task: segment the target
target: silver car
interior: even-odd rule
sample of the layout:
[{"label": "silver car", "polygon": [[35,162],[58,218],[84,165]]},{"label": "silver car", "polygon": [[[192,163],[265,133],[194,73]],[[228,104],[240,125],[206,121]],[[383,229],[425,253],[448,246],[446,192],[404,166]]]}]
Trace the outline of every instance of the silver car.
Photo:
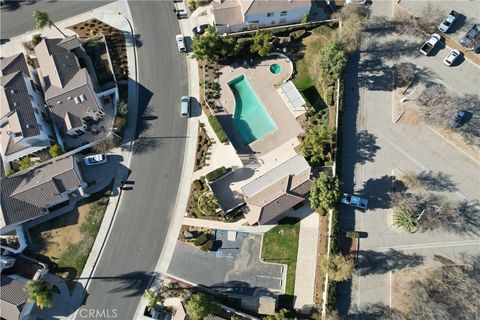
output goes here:
[{"label": "silver car", "polygon": [[186,49],[184,37],[183,35],[179,34],[180,35],[176,35],[176,39],[178,50],[181,52],[186,52]]}]

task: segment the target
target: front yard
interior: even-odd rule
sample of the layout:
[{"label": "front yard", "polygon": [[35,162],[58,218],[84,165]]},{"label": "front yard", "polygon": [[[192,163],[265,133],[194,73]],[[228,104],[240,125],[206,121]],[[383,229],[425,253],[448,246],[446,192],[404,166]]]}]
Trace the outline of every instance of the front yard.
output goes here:
[{"label": "front yard", "polygon": [[94,195],[87,199],[88,202],[80,205],[73,211],[29,229],[29,234],[34,247],[32,248],[37,259],[48,264],[52,272],[70,280],[79,277],[87,260],[99,229],[109,200],[110,191]]},{"label": "front yard", "polygon": [[283,263],[288,265],[286,285],[285,294],[293,296],[294,292],[297,256],[299,238],[300,224],[300,220],[292,218],[285,218],[280,221],[279,225],[264,234],[262,250],[262,259],[266,262],[279,263]]}]

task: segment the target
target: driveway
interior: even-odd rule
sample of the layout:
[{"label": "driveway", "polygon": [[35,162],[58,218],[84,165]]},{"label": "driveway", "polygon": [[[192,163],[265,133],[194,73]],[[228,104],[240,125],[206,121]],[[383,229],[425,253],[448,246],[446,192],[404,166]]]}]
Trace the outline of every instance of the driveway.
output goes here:
[{"label": "driveway", "polygon": [[[418,173],[425,170],[443,173],[454,186],[455,191],[445,193],[451,200],[469,200],[480,199],[478,187],[480,180],[478,164],[435,133],[423,123],[392,123],[393,98],[390,66],[400,59],[428,67],[435,71],[435,76],[462,94],[473,93],[479,77],[476,67],[464,60],[463,67],[450,70],[441,64],[442,53],[434,57],[422,57],[417,51],[423,39],[413,39],[409,42],[399,42],[399,38],[379,28],[365,32],[361,52],[352,57],[346,69],[345,90],[346,95],[343,128],[342,180],[344,191],[367,195],[370,207],[365,213],[342,205],[340,214],[342,230],[364,231],[368,236],[360,241],[357,270],[352,282],[340,286],[338,304],[341,314],[348,314],[354,306],[361,308],[367,304],[380,302],[388,306],[391,302],[391,273],[406,268],[416,268],[432,265],[434,255],[443,255],[459,262],[463,253],[480,252],[480,237],[475,234],[458,234],[439,231],[410,234],[402,233],[391,226],[391,209],[390,200],[392,184],[392,171],[397,168]],[[392,2],[374,2],[372,6],[372,20],[379,16],[391,17]]]},{"label": "driveway", "polygon": [[207,286],[215,290],[226,294],[251,297],[257,297],[267,290],[282,291],[282,280],[284,276],[285,266],[278,264],[264,263],[260,261],[260,251],[262,239],[261,235],[248,234],[238,235],[244,239],[235,242],[223,241],[222,249],[215,252],[204,252],[197,248],[179,241],[168,269],[169,274],[196,284]]}]

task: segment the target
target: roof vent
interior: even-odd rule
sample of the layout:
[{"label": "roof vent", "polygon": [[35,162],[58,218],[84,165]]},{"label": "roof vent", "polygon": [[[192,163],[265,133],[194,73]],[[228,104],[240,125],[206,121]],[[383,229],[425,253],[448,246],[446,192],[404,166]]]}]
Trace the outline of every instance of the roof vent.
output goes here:
[{"label": "roof vent", "polygon": [[57,105],[61,103],[60,99],[59,101],[56,102]]},{"label": "roof vent", "polygon": [[79,105],[80,101],[79,97],[75,97],[74,100],[77,105],[78,103]]},{"label": "roof vent", "polygon": [[15,92],[14,88],[13,90],[12,88],[10,91],[11,94],[14,94]]},{"label": "roof vent", "polygon": [[27,123],[26,128],[34,128],[34,126],[30,124],[28,124]]},{"label": "roof vent", "polygon": [[66,100],[71,100],[73,98],[70,96],[66,98],[68,99]]},{"label": "roof vent", "polygon": [[85,102],[86,100],[86,98],[84,94],[81,94],[79,97],[81,102]]},{"label": "roof vent", "polygon": [[15,102],[12,104],[15,106],[19,105]]}]

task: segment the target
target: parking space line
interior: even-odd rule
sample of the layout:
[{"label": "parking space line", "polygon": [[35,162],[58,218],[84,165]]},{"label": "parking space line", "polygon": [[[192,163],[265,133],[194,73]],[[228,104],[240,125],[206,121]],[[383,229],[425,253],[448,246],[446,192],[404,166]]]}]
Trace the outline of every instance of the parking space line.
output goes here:
[{"label": "parking space line", "polygon": [[280,277],[264,276],[265,275],[256,275],[257,277],[264,278],[273,279],[282,280],[282,278]]},{"label": "parking space line", "polygon": [[392,307],[392,271],[390,271],[389,274],[389,306],[391,310]]},{"label": "parking space line", "polygon": [[405,245],[385,247],[369,248],[364,248],[366,249],[380,252],[383,251],[388,251],[392,249],[395,250],[409,250],[424,249],[428,249],[442,247],[447,247],[470,246],[480,246],[480,239],[476,240],[463,240],[455,241],[439,242],[435,242],[419,244]]}]

